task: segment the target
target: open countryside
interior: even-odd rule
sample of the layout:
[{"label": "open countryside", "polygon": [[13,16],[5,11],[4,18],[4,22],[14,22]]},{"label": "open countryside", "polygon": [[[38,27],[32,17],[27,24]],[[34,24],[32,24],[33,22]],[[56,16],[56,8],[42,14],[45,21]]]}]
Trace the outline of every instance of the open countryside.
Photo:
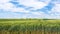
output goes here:
[{"label": "open countryside", "polygon": [[60,34],[60,20],[54,19],[0,19],[0,34]]}]

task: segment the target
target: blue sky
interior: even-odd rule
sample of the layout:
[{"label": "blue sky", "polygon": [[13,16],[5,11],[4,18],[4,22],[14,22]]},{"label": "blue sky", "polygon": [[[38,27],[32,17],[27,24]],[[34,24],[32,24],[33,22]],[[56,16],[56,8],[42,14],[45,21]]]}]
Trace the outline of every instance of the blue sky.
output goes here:
[{"label": "blue sky", "polygon": [[44,19],[42,18],[55,19],[60,19],[60,0],[0,0],[0,18],[41,18]]}]

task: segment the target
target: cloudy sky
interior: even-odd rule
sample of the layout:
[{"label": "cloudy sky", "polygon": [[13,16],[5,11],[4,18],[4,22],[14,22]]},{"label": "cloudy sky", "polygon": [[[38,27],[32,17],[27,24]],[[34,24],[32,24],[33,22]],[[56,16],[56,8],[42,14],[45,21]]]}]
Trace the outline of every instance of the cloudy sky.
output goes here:
[{"label": "cloudy sky", "polygon": [[0,18],[42,18],[55,19],[60,19],[60,0],[0,0]]}]

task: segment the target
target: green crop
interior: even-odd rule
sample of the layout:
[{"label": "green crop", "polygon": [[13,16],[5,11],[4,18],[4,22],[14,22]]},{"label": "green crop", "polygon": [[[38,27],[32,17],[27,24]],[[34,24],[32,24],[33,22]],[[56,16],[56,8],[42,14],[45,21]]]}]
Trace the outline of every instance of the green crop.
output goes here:
[{"label": "green crop", "polygon": [[46,32],[52,32],[50,33],[54,32],[58,32],[56,33],[60,32],[60,20],[47,19],[0,19],[0,31],[6,31],[11,32],[15,32],[24,31],[22,32],[29,31],[31,34],[31,31],[44,31],[44,34],[46,34]]}]

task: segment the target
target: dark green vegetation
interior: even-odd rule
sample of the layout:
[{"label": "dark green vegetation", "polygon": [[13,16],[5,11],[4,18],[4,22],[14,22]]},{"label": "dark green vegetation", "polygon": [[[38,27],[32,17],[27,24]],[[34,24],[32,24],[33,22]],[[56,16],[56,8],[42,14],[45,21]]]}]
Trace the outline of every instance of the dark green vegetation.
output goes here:
[{"label": "dark green vegetation", "polygon": [[60,34],[60,20],[48,19],[0,19],[0,33],[3,34]]}]

